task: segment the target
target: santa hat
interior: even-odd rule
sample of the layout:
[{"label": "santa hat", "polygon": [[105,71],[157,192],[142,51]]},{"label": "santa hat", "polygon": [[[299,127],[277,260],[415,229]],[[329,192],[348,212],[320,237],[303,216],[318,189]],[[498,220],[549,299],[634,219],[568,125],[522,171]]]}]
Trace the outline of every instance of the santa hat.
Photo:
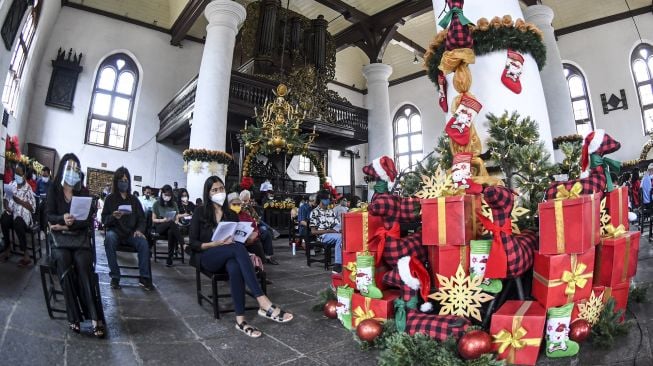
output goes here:
[{"label": "santa hat", "polygon": [[605,130],[599,129],[589,133],[585,138],[583,143],[581,155],[581,178],[585,178],[589,176],[589,158],[591,154],[596,152],[601,146],[603,142],[605,134]]},{"label": "santa hat", "polygon": [[371,164],[363,168],[363,172],[366,174],[385,181],[389,183],[393,183],[397,176],[397,172],[394,161],[390,157],[386,156],[383,156],[374,160],[373,160]]},{"label": "santa hat", "polygon": [[524,63],[524,59],[522,55],[517,52],[514,51],[509,49],[507,53],[508,58],[509,58],[512,60],[514,60],[522,64]]},{"label": "santa hat", "polygon": [[430,278],[428,273],[423,264],[417,259],[411,256],[404,256],[398,260],[397,267],[401,279],[405,285],[414,290],[420,290],[420,295],[424,302],[420,307],[421,312],[429,312],[432,308],[432,304],[428,301],[428,297],[430,290]]}]

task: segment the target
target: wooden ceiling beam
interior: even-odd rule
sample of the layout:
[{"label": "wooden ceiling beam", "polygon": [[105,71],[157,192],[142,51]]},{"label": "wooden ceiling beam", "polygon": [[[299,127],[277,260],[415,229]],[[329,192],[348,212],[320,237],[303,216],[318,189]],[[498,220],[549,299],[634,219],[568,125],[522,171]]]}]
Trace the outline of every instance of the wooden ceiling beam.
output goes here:
[{"label": "wooden ceiling beam", "polygon": [[415,53],[420,57],[423,58],[426,51],[423,47],[416,43],[412,40],[404,35],[398,32],[397,31],[394,35],[394,40],[401,42],[406,44],[414,49],[415,49]]},{"label": "wooden ceiling beam", "polygon": [[369,20],[370,16],[354,7],[340,0],[314,0],[314,1],[327,7],[343,15],[344,18],[351,22],[366,22]]},{"label": "wooden ceiling beam", "polygon": [[170,43],[175,46],[179,46],[193,25],[202,14],[204,12],[205,8],[211,0],[190,0],[183,9],[172,26],[170,31],[172,37]]}]

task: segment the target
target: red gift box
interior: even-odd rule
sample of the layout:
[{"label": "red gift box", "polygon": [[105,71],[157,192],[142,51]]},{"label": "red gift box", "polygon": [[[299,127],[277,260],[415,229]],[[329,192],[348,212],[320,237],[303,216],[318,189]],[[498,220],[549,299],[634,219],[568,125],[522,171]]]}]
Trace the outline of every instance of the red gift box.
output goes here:
[{"label": "red gift box", "polygon": [[[357,261],[356,259],[357,253],[351,253],[343,252],[342,255],[343,266],[342,271],[342,281],[346,284],[355,289],[357,289],[356,282],[356,277]],[[388,268],[384,264],[375,268],[375,279],[377,287],[382,290],[388,288],[382,281],[384,273],[388,272]],[[375,256],[377,252],[370,252],[370,254]]]},{"label": "red gift box", "polygon": [[578,198],[547,201],[539,204],[539,223],[540,227],[539,238],[539,254],[578,254],[586,252],[589,248],[598,243],[600,239],[600,203],[595,195],[586,195]]},{"label": "red gift box", "polygon": [[368,250],[371,251],[377,251],[377,244],[368,247],[368,242],[379,228],[383,228],[383,218],[380,216],[376,216],[370,215],[366,212],[355,212],[353,213],[345,213],[343,216],[342,228],[343,238],[342,252],[356,253]]},{"label": "red gift box", "polygon": [[366,297],[359,293],[354,293],[351,300],[352,322],[353,327],[356,328],[361,321],[368,319],[375,319],[383,322],[394,317],[394,300],[398,298],[400,294],[399,290],[387,290],[383,292],[383,297],[380,299],[373,299]]},{"label": "red gift box", "polygon": [[597,246],[596,253],[594,278],[593,283],[597,285],[612,286],[622,283],[628,282],[628,279],[634,276],[637,268],[640,237],[640,231],[634,232],[627,232],[615,238],[603,238],[600,245]]},{"label": "red gift box", "polygon": [[591,292],[595,258],[595,250],[592,246],[588,251],[582,254],[572,254],[544,255],[539,253],[535,253],[533,272],[533,277],[532,296],[547,309],[551,307],[561,306],[574,301],[588,298]]},{"label": "red gift box", "polygon": [[[615,298],[615,312],[619,310],[623,310],[624,314],[620,319],[623,323],[629,294],[629,283],[623,283],[611,287],[601,286],[593,286],[592,290],[595,297],[599,297],[603,294],[602,300],[602,304],[606,304],[610,298]],[[578,319],[580,315],[580,309],[579,304],[587,304],[588,300],[582,300],[575,303],[572,313],[572,322]]]},{"label": "red gift box", "polygon": [[620,225],[624,226],[625,230],[629,230],[628,209],[628,187],[624,186],[622,187],[616,188],[611,192],[606,194],[606,208],[607,212],[611,217],[611,224],[616,227]]},{"label": "red gift box", "polygon": [[493,351],[498,352],[498,359],[506,359],[509,364],[535,365],[537,361],[541,342],[542,342],[546,319],[546,311],[539,303],[532,301],[507,301],[492,315],[490,333],[493,338]]},{"label": "red gift box", "polygon": [[470,247],[468,244],[463,246],[431,246],[427,247],[428,253],[429,267],[433,283],[435,283],[437,288],[440,285],[436,275],[437,274],[447,277],[454,277],[459,265],[462,265],[467,276],[469,273]]},{"label": "red gift box", "polygon": [[477,233],[479,226],[476,215],[476,211],[481,209],[481,199],[480,195],[462,195],[464,196],[441,197],[433,199],[426,199],[421,201],[422,211],[422,241],[423,245],[434,245],[441,246],[454,245],[459,246],[469,244],[470,240],[476,239]]},{"label": "red gift box", "polygon": [[332,282],[332,286],[334,289],[341,286],[345,286],[347,284],[346,283],[343,278],[342,274],[340,274],[332,273],[331,278]]}]

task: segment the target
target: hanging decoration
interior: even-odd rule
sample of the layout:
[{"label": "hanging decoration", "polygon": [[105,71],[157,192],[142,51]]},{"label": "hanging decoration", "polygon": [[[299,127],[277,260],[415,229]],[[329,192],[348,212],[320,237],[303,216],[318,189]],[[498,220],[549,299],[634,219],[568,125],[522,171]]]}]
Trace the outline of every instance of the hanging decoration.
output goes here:
[{"label": "hanging decoration", "polygon": [[492,300],[494,297],[483,292],[481,286],[483,279],[480,275],[473,278],[469,276],[465,276],[465,271],[462,265],[459,265],[454,277],[448,278],[439,274],[437,276],[440,286],[439,290],[428,297],[439,302],[442,306],[439,313],[441,315],[455,315],[482,321],[479,309],[483,303]]},{"label": "hanging decoration", "polygon": [[[226,167],[233,162],[233,157],[229,154],[223,151],[203,149],[186,149],[182,155],[184,162],[183,169],[186,174],[189,170],[193,173],[197,174],[201,173],[202,169],[206,169],[209,174],[216,175],[223,173],[226,175]],[[220,167],[224,167],[222,173]]]}]

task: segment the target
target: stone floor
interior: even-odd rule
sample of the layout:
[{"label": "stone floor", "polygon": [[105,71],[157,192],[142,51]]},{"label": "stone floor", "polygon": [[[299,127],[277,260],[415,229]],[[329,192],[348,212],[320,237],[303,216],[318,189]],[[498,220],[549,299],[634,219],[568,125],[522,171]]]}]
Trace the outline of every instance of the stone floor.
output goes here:
[{"label": "stone floor", "polygon": [[[214,320],[209,306],[199,307],[195,295],[194,268],[181,264],[167,269],[161,261],[153,265],[155,291],[145,292],[130,279],[123,279],[121,290],[111,290],[102,240],[98,237],[98,267],[105,314],[108,322],[108,338],[99,341],[89,336],[74,334],[67,330],[65,318],[53,320],[47,316],[37,268],[23,269],[16,266],[17,258],[0,266],[0,365],[140,365],[145,364],[182,365],[371,365],[376,364],[377,352],[361,352],[351,334],[340,326],[338,322],[324,318],[321,313],[312,312],[311,307],[317,302],[317,293],[328,286],[329,274],[318,266],[306,267],[303,251],[293,258],[284,238],[275,241],[275,252],[282,265],[265,267],[273,284],[267,287],[270,298],[295,314],[295,320],[288,324],[277,324],[256,316],[254,310],[247,313],[252,322],[266,334],[260,339],[250,339],[234,329],[234,313],[224,315],[220,320]],[[653,365],[653,337],[653,302],[631,306],[628,316],[637,320],[637,326],[611,350],[598,350],[585,344],[579,357],[554,361],[541,357],[539,365]],[[635,280],[639,283],[649,283],[653,277],[653,247],[646,236],[642,241],[638,273]],[[123,255],[121,261],[134,261],[133,255]]]}]

